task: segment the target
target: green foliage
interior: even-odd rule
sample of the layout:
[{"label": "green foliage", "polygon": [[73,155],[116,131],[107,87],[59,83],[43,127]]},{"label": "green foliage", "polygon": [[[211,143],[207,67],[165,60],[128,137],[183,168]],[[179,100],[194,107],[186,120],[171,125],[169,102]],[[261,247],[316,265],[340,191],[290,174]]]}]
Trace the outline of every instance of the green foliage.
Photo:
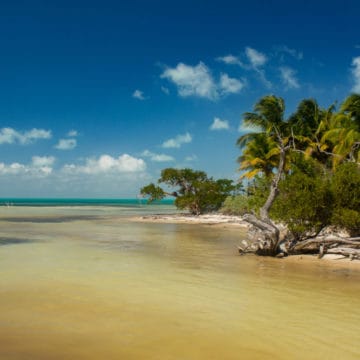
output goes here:
[{"label": "green foliage", "polygon": [[155,185],[155,184],[152,183],[144,187],[140,190],[141,195],[147,195],[149,196],[148,201],[148,203],[158,200],[159,200],[163,199],[166,195],[166,194],[160,187]]},{"label": "green foliage", "polygon": [[360,234],[360,212],[358,211],[353,210],[344,208],[336,208],[333,213],[332,220],[332,224],[336,225],[347,230],[352,236],[356,236]]},{"label": "green foliage", "polygon": [[360,166],[354,163],[347,162],[342,164],[338,166],[334,173],[332,180],[332,190],[334,194],[334,199],[335,207],[341,207],[351,209],[356,211],[360,211]]},{"label": "green foliage", "polygon": [[199,215],[199,214],[218,210],[223,203],[226,197],[239,191],[241,185],[235,185],[231,180],[225,179],[214,180],[213,178],[209,178],[205,172],[201,171],[196,171],[188,168],[182,169],[167,168],[161,171],[161,176],[158,182],[163,183],[169,187],[176,188],[174,192],[167,192],[158,186],[150,184],[141,189],[141,194],[149,196],[149,202],[162,198],[167,195],[175,196],[175,205],[180,209],[187,209],[193,214]]},{"label": "green foliage", "polygon": [[336,170],[333,176],[331,187],[334,199],[334,210],[332,218],[332,223],[349,231],[350,234],[354,236],[360,234],[360,168],[357,164],[348,162],[340,165]]},{"label": "green foliage", "polygon": [[249,183],[245,193],[240,194],[235,196],[231,196],[227,197],[225,201],[221,210],[224,214],[239,215],[239,216],[243,215],[247,213],[254,213],[258,214],[260,208],[265,202],[269,192],[269,180],[264,176],[256,176],[251,183]]},{"label": "green foliage", "polygon": [[[329,179],[320,172],[318,168],[313,161],[307,165],[307,173],[301,171],[295,167],[292,171],[280,184],[280,192],[271,211],[271,215],[277,220],[285,222],[296,240],[300,240],[310,235],[316,234],[326,225],[330,223],[332,207],[332,195],[329,186]],[[304,163],[299,161],[304,169]]]},{"label": "green foliage", "polygon": [[323,226],[334,225],[345,228],[352,234],[360,234],[360,94],[352,94],[341,104],[339,111],[334,104],[326,109],[320,107],[314,99],[306,99],[301,102],[296,111],[288,120],[284,120],[285,106],[283,99],[273,96],[265,96],[256,103],[253,112],[245,113],[243,117],[245,126],[254,126],[256,132],[251,132],[240,137],[237,143],[243,153],[239,156],[240,169],[247,171],[242,175],[255,180],[249,185],[247,194],[226,200],[223,211],[240,214],[251,211],[257,213],[266,202],[271,185],[276,190],[276,183],[269,183],[279,169],[280,163],[278,154],[280,149],[287,152],[283,176],[280,182],[278,192],[275,191],[275,202],[271,203],[270,197],[270,215],[276,219],[286,223],[296,239],[303,238],[311,234],[316,234]]},{"label": "green foliage", "polygon": [[225,200],[223,205],[221,209],[221,212],[228,215],[236,215],[241,216],[252,211],[252,208],[249,203],[249,198],[247,195],[241,194],[242,195],[232,196],[228,196]]}]

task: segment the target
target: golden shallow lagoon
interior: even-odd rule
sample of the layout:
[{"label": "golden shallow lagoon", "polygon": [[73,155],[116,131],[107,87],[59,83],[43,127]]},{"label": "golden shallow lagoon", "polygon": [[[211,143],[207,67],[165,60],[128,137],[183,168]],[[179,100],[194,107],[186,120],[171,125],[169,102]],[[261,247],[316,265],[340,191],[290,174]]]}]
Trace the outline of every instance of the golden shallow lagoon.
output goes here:
[{"label": "golden shallow lagoon", "polygon": [[245,234],[242,228],[202,225],[137,223],[129,221],[122,210],[101,208],[20,208],[0,208],[0,359],[50,360],[57,359],[250,359],[360,359],[360,273],[353,269],[330,267],[320,262],[308,264],[248,256],[239,256],[235,248]]}]

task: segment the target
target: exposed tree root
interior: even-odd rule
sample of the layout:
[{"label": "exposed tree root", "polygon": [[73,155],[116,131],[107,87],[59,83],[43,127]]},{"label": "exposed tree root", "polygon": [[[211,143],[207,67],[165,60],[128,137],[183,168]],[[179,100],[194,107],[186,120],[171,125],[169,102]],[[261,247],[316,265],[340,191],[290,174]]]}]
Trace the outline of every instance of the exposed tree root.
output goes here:
[{"label": "exposed tree root", "polygon": [[250,253],[254,253],[258,255],[269,256],[283,257],[287,255],[300,254],[319,254],[319,259],[326,254],[337,254],[354,259],[360,259],[360,237],[341,237],[334,234],[326,235],[321,235],[301,241],[287,240],[285,236],[282,240],[279,227],[270,221],[261,220],[252,214],[246,214],[243,219],[253,225],[248,232],[248,241],[243,240],[238,249],[240,254]]}]

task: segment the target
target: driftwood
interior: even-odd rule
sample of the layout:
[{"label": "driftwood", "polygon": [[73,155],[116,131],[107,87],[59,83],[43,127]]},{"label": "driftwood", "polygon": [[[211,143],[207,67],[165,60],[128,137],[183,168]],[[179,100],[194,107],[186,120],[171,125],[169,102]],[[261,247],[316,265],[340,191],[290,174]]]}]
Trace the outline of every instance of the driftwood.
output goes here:
[{"label": "driftwood", "polygon": [[249,231],[249,241],[243,240],[238,249],[240,254],[249,253],[255,253],[259,255],[266,255],[275,256],[279,258],[289,255],[306,253],[317,254],[320,259],[326,254],[337,254],[347,257],[351,260],[356,259],[360,259],[360,237],[341,237],[334,234],[321,235],[300,241],[295,241],[281,239],[279,228],[271,222],[264,221],[251,214],[247,214],[243,218],[254,226]]},{"label": "driftwood", "polygon": [[251,244],[245,248],[241,248],[243,252],[254,252],[259,255],[265,255],[274,256],[279,253],[280,237],[280,232],[277,226],[270,221],[272,220],[264,220],[258,218],[252,214],[247,214],[242,218],[254,226],[249,231],[251,239],[250,238]]},{"label": "driftwood", "polygon": [[335,236],[330,236],[324,237],[320,236],[315,238],[304,240],[297,243],[291,247],[290,251],[294,253],[300,252],[306,248],[310,249],[313,244],[315,247],[317,249],[322,245],[329,247],[332,245],[350,245],[355,248],[360,248],[360,237],[348,238],[343,238]]},{"label": "driftwood", "polygon": [[336,248],[329,249],[325,252],[328,254],[337,254],[345,256],[350,258],[350,260],[355,259],[360,259],[360,250],[354,249],[352,248],[338,247]]}]

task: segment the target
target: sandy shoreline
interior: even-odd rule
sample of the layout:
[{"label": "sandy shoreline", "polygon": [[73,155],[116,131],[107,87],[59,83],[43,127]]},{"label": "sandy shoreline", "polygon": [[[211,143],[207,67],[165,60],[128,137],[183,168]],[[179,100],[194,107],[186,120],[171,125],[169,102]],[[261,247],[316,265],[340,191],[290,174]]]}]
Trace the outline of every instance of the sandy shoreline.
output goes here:
[{"label": "sandy shoreline", "polygon": [[234,226],[239,227],[246,228],[250,225],[241,218],[242,217],[236,216],[231,216],[219,214],[211,214],[195,216],[188,214],[154,214],[152,215],[138,216],[131,219],[133,221],[143,222],[166,223],[198,224],[208,225],[223,226]]},{"label": "sandy shoreline", "polygon": [[[196,216],[188,214],[153,214],[151,215],[139,216],[131,218],[132,221],[138,222],[161,223],[189,224],[200,225],[209,225],[219,227],[238,227],[246,230],[249,226],[249,223],[245,222],[241,217],[218,214],[211,214]],[[332,268],[338,268],[360,270],[360,260],[353,260],[351,261],[341,255],[333,255],[329,254],[320,259],[315,255],[303,255],[292,255],[278,260],[291,263],[314,264],[319,263],[330,266]]]}]

